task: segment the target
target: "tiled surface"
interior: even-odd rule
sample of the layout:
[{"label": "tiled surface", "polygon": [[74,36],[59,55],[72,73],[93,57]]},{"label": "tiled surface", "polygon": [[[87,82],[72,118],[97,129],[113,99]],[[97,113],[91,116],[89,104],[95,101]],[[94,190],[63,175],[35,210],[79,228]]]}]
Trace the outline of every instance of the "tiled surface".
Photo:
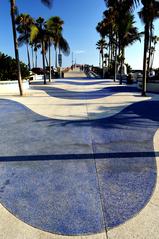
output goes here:
[{"label": "tiled surface", "polygon": [[[134,226],[130,224],[130,233],[125,231],[124,226],[129,223],[128,219],[134,220],[141,209],[145,207],[153,192],[157,176],[156,175],[157,170],[153,146],[153,138],[159,123],[159,115],[155,113],[159,105],[159,101],[147,98],[145,102],[136,103],[125,108],[124,101],[130,101],[128,105],[133,103],[133,94],[132,89],[127,88],[127,96],[123,99],[125,91],[118,94],[123,94],[121,101],[124,108],[119,107],[112,115],[108,113],[101,119],[89,120],[88,102],[91,105],[91,99],[83,103],[86,110],[86,119],[83,118],[82,113],[78,112],[83,120],[61,120],[53,119],[53,111],[51,119],[37,114],[20,104],[6,99],[0,100],[0,126],[1,130],[0,141],[1,156],[0,161],[0,199],[3,205],[9,209],[16,217],[41,230],[35,229],[15,218],[2,207],[0,209],[2,219],[0,226],[2,238],[11,239],[11,235],[18,239],[22,237],[29,239],[60,238],[66,237],[43,232],[43,231],[67,235],[79,235],[70,238],[98,238],[102,239],[109,238],[133,238]],[[152,220],[154,231],[157,226],[157,208],[154,217],[149,211],[155,212],[154,207],[158,207],[157,195],[147,212],[144,208],[145,218]],[[23,104],[29,99],[31,105],[33,97],[25,97]],[[116,96],[110,89],[112,103]],[[144,223],[137,233],[143,234]],[[135,238],[148,238],[143,235],[139,237],[134,232]],[[6,219],[12,226],[5,227]],[[39,102],[42,106],[42,97],[39,93]],[[109,229],[121,224],[126,223],[111,230]],[[48,102],[44,96],[46,107]],[[103,97],[103,106],[106,101]],[[109,231],[107,236],[105,229]],[[99,99],[92,99],[93,102]],[[38,104],[34,102],[38,109]]]}]

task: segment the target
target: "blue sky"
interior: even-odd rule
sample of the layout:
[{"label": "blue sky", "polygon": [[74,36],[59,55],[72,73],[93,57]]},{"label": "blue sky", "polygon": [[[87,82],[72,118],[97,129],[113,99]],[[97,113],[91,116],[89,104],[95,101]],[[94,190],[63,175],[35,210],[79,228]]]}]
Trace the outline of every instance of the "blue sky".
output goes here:
[{"label": "blue sky", "polygon": [[[70,0],[54,0],[54,3],[52,9],[48,9],[48,8],[41,4],[40,0],[17,0],[17,5],[20,13],[29,13],[32,17],[37,18],[41,16],[47,19],[52,16],[59,16],[65,21],[63,34],[69,43],[71,50],[74,54],[74,58],[76,58],[76,62],[81,64],[86,63],[96,65],[98,65],[98,52],[95,45],[99,38],[99,36],[95,29],[95,27],[102,18],[102,13],[105,9],[104,0],[82,0],[78,1]],[[14,56],[14,51],[13,47],[12,34],[9,5],[9,0],[1,0],[1,4],[0,13],[1,17],[0,26],[0,30],[1,34],[0,39],[0,51],[12,56]],[[138,42],[130,47],[126,49],[126,61],[135,69],[142,69],[143,43]],[[63,65],[68,67],[71,63],[72,59],[72,54],[68,57],[63,57]],[[26,63],[26,55],[25,46],[20,48],[20,58]],[[143,30],[143,26],[138,18],[136,13],[137,26],[141,32]],[[159,49],[157,48],[155,61],[154,66],[158,68],[159,64],[157,62],[157,54],[159,53]],[[39,65],[41,65],[41,57],[39,53]],[[54,59],[54,52],[52,52],[52,59]]]}]

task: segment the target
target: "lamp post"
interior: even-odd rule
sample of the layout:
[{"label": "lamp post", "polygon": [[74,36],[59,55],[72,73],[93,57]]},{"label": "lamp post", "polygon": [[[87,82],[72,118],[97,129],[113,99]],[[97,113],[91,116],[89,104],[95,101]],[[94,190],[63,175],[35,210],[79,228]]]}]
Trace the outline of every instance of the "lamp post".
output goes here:
[{"label": "lamp post", "polygon": [[73,71],[73,66],[74,62],[73,57],[73,51],[72,54],[72,69]]}]

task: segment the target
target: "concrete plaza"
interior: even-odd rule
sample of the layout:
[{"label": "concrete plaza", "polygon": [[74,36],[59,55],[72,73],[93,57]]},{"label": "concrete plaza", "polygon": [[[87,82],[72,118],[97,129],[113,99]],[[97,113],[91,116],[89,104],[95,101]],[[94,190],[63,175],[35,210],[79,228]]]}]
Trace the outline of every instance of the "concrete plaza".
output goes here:
[{"label": "concrete plaza", "polygon": [[25,97],[20,97],[16,95],[5,95],[0,92],[0,127],[1,131],[0,140],[0,239],[72,239],[76,238],[85,239],[159,239],[159,185],[158,181],[159,159],[159,95],[151,94],[147,97],[141,97],[139,92],[135,85],[131,86],[121,85],[112,80],[88,78],[78,68],[65,74],[65,78],[56,80],[46,85],[41,81],[33,81]]}]

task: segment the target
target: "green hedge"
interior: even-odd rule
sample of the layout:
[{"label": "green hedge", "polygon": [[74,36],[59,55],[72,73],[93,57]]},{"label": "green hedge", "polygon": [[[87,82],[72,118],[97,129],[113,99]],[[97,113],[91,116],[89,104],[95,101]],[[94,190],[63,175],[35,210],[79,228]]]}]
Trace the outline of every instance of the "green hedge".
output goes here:
[{"label": "green hedge", "polygon": [[[16,60],[9,56],[2,53],[0,53],[0,81],[15,80],[17,80],[17,71]],[[22,79],[27,78],[29,75],[29,71],[27,67],[28,66],[21,62],[20,61],[21,71]]]}]

